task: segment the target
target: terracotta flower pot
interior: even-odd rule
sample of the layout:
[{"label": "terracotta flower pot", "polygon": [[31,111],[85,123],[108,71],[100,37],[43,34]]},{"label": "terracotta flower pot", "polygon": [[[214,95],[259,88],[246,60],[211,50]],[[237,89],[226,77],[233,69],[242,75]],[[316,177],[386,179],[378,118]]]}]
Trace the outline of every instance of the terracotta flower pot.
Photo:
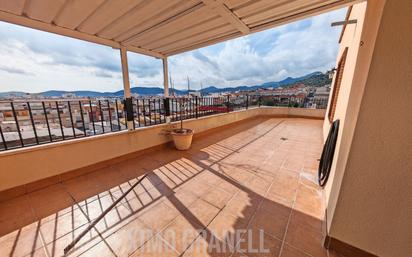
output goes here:
[{"label": "terracotta flower pot", "polygon": [[175,146],[178,150],[188,150],[190,147],[192,142],[192,138],[194,133],[194,131],[190,129],[176,129],[171,132],[171,133]]}]

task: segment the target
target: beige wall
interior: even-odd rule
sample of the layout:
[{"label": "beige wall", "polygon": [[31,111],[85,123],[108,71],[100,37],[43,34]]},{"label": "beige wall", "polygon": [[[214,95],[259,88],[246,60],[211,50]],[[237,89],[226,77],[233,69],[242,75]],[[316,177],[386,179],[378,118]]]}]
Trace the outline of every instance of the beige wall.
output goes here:
[{"label": "beige wall", "polygon": [[[13,150],[0,153],[0,191],[70,171],[141,150],[168,142],[172,139],[168,136],[164,135],[163,130],[171,126],[166,124],[143,128],[132,131],[127,131],[62,142],[22,149]],[[188,120],[184,122],[185,126],[192,129],[197,133],[245,119],[261,115],[291,115],[324,118],[324,110],[287,108],[272,108],[262,107],[222,114],[196,119]]]},{"label": "beige wall", "polygon": [[[412,119],[411,101],[412,97],[412,34],[410,29],[412,25],[412,3],[408,0],[387,0],[384,6],[383,13],[369,70],[358,112],[357,119],[351,123],[349,128],[353,128],[353,138],[341,144],[350,145],[338,196],[331,196],[328,207],[334,202],[334,209],[333,216],[328,218],[329,224],[329,234],[333,237],[379,256],[398,257],[411,256],[412,250]],[[366,36],[373,34],[373,26],[366,26],[380,11],[384,1],[369,1],[368,5],[376,7],[365,19]],[[360,81],[361,74],[364,70],[355,70],[354,81]],[[352,107],[350,98],[347,115],[352,114]],[[357,86],[363,87],[362,84],[353,84],[353,88]],[[364,54],[362,46],[359,55]],[[334,193],[336,188],[331,188]],[[365,58],[359,60],[365,62]]]},{"label": "beige wall", "polygon": [[[335,66],[337,67],[345,48],[348,47],[346,62],[339,92],[334,116],[334,120],[340,119],[340,131],[344,131],[350,129],[346,124],[346,120],[349,102],[349,96],[351,95],[351,91],[356,89],[352,87],[353,78],[354,76],[359,49],[367,4],[366,1],[353,6],[349,19],[354,19],[358,20],[356,24],[347,25],[342,38],[339,49]],[[332,166],[329,180],[325,187],[325,194],[326,202],[329,202],[329,197],[337,197],[338,189],[343,175],[345,154],[341,153],[346,150],[342,144],[342,133],[339,133],[335,153],[335,157]],[[326,140],[329,131],[330,125],[327,115],[324,120],[324,124],[323,128],[324,132],[324,139]],[[329,205],[328,208],[328,217],[333,217],[333,206]],[[343,137],[343,145],[351,142],[347,138]],[[329,112],[331,98],[330,96],[327,112]],[[361,98],[361,94],[353,96],[352,92],[353,97]],[[336,75],[331,83],[334,86]],[[331,193],[333,184],[335,191]],[[327,225],[331,225],[329,221]]]}]

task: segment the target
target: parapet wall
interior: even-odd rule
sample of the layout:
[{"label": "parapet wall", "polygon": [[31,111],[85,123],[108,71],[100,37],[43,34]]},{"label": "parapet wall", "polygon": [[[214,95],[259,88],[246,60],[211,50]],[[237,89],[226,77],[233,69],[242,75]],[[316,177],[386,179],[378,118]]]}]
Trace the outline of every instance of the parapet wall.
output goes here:
[{"label": "parapet wall", "polygon": [[[163,131],[177,125],[176,123],[139,128],[132,131],[124,131],[101,135],[88,138],[84,138],[18,149],[0,153],[0,192],[13,188],[19,187],[19,192],[24,191],[31,191],[22,187],[36,181],[47,180],[58,181],[61,174],[102,163],[118,158],[120,159],[125,156],[147,149],[163,145],[171,141],[171,137],[165,134]],[[316,118],[323,119],[326,110],[316,109],[282,108],[276,107],[261,107],[204,117],[184,121],[185,127],[193,129],[195,133],[199,133],[222,126],[247,119],[259,116],[294,117]],[[0,194],[0,202],[2,198]]]}]

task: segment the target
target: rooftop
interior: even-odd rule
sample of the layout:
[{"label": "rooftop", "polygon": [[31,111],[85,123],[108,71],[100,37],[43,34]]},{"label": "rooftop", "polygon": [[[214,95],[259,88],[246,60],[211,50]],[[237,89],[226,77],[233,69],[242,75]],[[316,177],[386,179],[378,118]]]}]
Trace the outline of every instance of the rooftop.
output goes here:
[{"label": "rooftop", "polygon": [[[0,203],[0,256],[61,256],[65,247],[94,219],[145,173],[150,174],[143,181],[80,241],[70,255],[97,256],[256,256],[242,239],[249,236],[259,237],[259,229],[264,229],[264,248],[270,251],[270,256],[327,256],[327,250],[322,247],[324,202],[322,190],[317,186],[316,171],[322,146],[322,121],[313,119],[257,117],[223,127],[196,138],[190,151],[184,152],[168,149],[146,152],[135,158],[121,161],[112,165]],[[228,247],[225,254],[217,253],[226,243]],[[234,245],[241,250],[233,253]],[[233,241],[227,241],[232,235]]]}]

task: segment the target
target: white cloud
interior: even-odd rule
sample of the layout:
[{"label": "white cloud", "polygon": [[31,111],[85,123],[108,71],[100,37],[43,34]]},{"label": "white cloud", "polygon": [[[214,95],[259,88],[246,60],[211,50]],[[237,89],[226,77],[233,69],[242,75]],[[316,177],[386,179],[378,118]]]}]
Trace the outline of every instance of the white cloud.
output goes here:
[{"label": "white cloud", "polygon": [[200,83],[219,86],[233,86],[258,84],[269,81],[277,81],[289,76],[299,76],[316,71],[325,71],[334,65],[337,52],[340,29],[330,27],[330,23],[344,16],[346,10],[340,10],[328,13],[309,19],[223,43],[215,53],[206,48],[183,54],[172,58],[172,70],[176,75],[179,85],[184,84],[186,74],[191,77],[195,85]]},{"label": "white cloud", "polygon": [[[288,76],[300,76],[314,71],[330,69],[334,64],[338,47],[337,42],[340,29],[329,27],[332,21],[343,18],[345,11],[340,10],[322,15],[316,17],[205,48],[171,57],[169,66],[176,88],[186,88],[186,76],[190,77],[194,88],[199,88],[201,82],[205,86],[211,85],[220,87],[257,84],[269,81],[280,80]],[[110,48],[4,23],[0,23],[0,91],[18,91],[37,92],[51,89],[113,91],[122,89],[119,52]],[[132,86],[161,86],[163,82],[162,64],[161,60],[136,54],[129,53],[129,67]]]}]

